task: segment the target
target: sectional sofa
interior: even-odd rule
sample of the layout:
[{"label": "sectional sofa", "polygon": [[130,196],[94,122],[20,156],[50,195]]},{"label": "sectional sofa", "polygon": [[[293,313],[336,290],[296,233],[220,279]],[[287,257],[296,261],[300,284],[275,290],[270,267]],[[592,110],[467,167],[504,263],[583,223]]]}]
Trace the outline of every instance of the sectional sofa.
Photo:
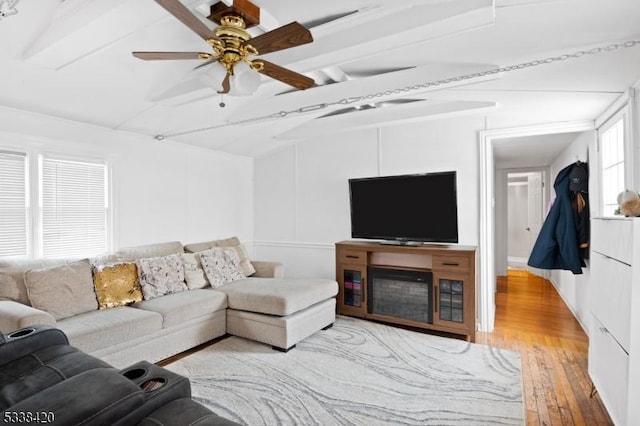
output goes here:
[{"label": "sectional sofa", "polygon": [[[71,345],[120,368],[141,360],[157,362],[228,333],[262,342],[284,351],[291,349],[299,341],[320,330],[331,326],[335,319],[335,299],[338,289],[337,283],[329,279],[284,279],[282,263],[250,261],[239,241],[235,238],[185,245],[178,241],[120,249],[114,254],[97,259],[49,260],[0,260],[0,331],[7,332],[37,324],[44,324],[60,328],[68,337]],[[103,272],[110,272],[109,268],[136,265],[138,278],[144,282],[148,277],[164,271],[151,261],[161,259],[168,264],[177,258],[185,260],[177,287],[166,293],[153,286],[143,286],[143,297],[136,297],[130,290],[125,296],[126,303],[113,303],[112,294],[100,298],[121,282],[113,279],[105,286]],[[201,273],[198,269],[205,254],[218,253],[218,248],[231,249],[238,254],[234,260],[242,274],[229,283],[220,284],[213,275],[213,285],[190,285],[188,280]],[[198,265],[187,263],[195,258],[187,253],[195,253]]]}]

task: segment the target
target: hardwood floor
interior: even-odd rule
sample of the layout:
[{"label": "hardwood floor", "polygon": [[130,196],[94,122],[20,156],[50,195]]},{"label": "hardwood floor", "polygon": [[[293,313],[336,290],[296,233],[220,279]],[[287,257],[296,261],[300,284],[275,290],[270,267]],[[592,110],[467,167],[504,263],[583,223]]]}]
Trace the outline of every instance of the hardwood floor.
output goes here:
[{"label": "hardwood floor", "polygon": [[524,271],[510,271],[508,277],[500,277],[497,284],[495,329],[492,333],[477,333],[476,342],[517,351],[521,356],[527,425],[613,425],[597,394],[591,398],[591,383],[587,370],[588,338],[551,283]]}]

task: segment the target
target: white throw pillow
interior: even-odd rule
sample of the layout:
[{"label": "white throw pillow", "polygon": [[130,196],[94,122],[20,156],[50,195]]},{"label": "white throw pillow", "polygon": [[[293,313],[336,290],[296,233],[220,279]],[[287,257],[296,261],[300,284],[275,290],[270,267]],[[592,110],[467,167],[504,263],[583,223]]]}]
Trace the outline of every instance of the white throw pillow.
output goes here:
[{"label": "white throw pillow", "polygon": [[209,283],[202,268],[199,257],[192,253],[181,253],[186,283],[190,290],[203,288],[209,285]]},{"label": "white throw pillow", "polygon": [[153,298],[167,294],[184,291],[187,287],[184,281],[184,270],[180,254],[173,254],[168,256],[140,259],[136,261],[140,283],[145,301]]},{"label": "white throw pillow", "polygon": [[214,248],[197,253],[200,258],[201,263],[207,277],[212,287],[216,288],[234,281],[240,280],[245,278],[239,265],[240,261],[235,250],[228,248]]}]

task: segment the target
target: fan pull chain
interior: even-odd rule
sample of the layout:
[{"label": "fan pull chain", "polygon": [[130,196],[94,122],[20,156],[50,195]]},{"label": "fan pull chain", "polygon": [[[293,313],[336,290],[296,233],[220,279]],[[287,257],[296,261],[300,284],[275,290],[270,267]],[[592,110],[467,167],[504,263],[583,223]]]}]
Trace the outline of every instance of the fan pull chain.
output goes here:
[{"label": "fan pull chain", "polygon": [[[588,55],[595,55],[622,49],[632,48],[640,45],[640,40],[633,40],[624,42],[611,44],[603,47],[596,47],[591,49],[578,51],[573,53],[556,56],[493,69],[424,83],[366,95],[344,98],[334,102],[310,105],[287,111],[281,111],[274,113],[242,120],[231,121],[207,127],[166,134],[161,134],[153,137],[159,141],[169,137],[175,137],[232,126],[255,123],[262,121],[286,117],[295,114],[301,114],[321,110],[331,106],[342,106],[382,97],[401,94],[422,89],[426,89],[441,85],[473,79],[550,64],[557,62],[575,59]],[[224,107],[224,102],[220,102],[220,107]]]},{"label": "fan pull chain", "polygon": [[220,108],[224,108],[226,105],[226,103],[224,101],[224,94],[221,94],[220,97],[220,101],[219,106]]}]

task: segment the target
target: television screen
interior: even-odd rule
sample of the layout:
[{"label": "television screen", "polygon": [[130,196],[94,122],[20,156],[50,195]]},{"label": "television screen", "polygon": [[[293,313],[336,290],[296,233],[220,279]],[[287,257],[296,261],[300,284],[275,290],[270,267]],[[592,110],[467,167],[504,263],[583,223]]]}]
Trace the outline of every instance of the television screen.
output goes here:
[{"label": "television screen", "polygon": [[456,188],[456,171],[435,173],[349,179],[352,238],[376,239],[401,241],[458,243],[457,193]]}]

